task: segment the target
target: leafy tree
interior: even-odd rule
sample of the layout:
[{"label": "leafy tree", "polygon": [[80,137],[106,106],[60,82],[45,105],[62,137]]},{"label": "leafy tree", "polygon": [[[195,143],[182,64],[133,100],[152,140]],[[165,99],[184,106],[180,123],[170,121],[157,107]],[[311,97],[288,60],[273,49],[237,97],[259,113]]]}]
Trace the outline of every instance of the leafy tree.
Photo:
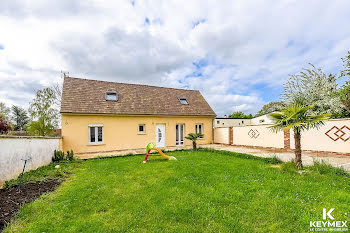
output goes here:
[{"label": "leafy tree", "polygon": [[281,101],[277,101],[275,102],[271,102],[267,104],[264,105],[261,109],[256,115],[256,116],[260,116],[271,113],[277,111],[279,111],[285,107],[285,104]]},{"label": "leafy tree", "polygon": [[24,129],[24,125],[28,123],[29,119],[27,115],[26,110],[18,106],[14,105],[13,105],[11,109],[12,113],[12,120],[14,124],[14,130],[19,131],[25,130]]},{"label": "leafy tree", "polygon": [[228,118],[239,119],[251,119],[253,118],[252,114],[247,115],[242,112],[234,112],[228,116],[230,117]]},{"label": "leafy tree", "polygon": [[344,108],[337,93],[337,85],[336,78],[333,74],[326,75],[322,70],[315,67],[314,65],[310,64],[312,68],[308,69],[303,69],[303,71],[296,75],[291,75],[287,81],[284,85],[284,93],[282,96],[283,101],[286,105],[297,104],[305,106],[314,106],[312,111],[316,114],[332,113],[333,117],[339,115],[344,111]]},{"label": "leafy tree", "polygon": [[41,117],[36,121],[32,121],[29,123],[25,125],[25,129],[28,133],[29,135],[36,136],[48,136],[52,135],[56,127],[49,123],[43,118],[45,117]]},{"label": "leafy tree", "polygon": [[6,106],[6,104],[2,102],[0,102],[0,114],[4,116],[4,117],[8,119],[10,114],[10,108]]},{"label": "leafy tree", "polygon": [[0,134],[4,134],[11,130],[11,126],[7,119],[6,118],[3,114],[0,114]]},{"label": "leafy tree", "polygon": [[302,163],[301,152],[301,135],[302,131],[305,131],[313,128],[317,129],[324,124],[324,120],[328,119],[331,115],[330,113],[320,114],[315,114],[317,115],[311,113],[314,106],[310,105],[311,106],[304,106],[296,104],[286,106],[286,108],[281,110],[281,113],[271,113],[270,115],[276,123],[272,126],[270,128],[277,132],[278,131],[282,131],[285,129],[293,129],[294,133],[295,145],[295,160],[297,168],[301,169],[303,167]]},{"label": "leafy tree", "polygon": [[347,82],[340,88],[338,93],[341,101],[343,104],[346,110],[350,113],[350,79],[349,81],[345,81]]},{"label": "leafy tree", "polygon": [[348,51],[348,55],[346,57],[342,58],[344,65],[345,68],[341,73],[342,76],[349,76],[349,80],[340,88],[338,93],[341,101],[348,112],[350,113],[350,51]]},{"label": "leafy tree", "polygon": [[342,58],[342,60],[344,64],[343,64],[345,68],[341,73],[342,76],[350,76],[350,51],[348,51],[348,55],[346,57]]},{"label": "leafy tree", "polygon": [[185,137],[185,138],[192,141],[193,146],[193,150],[196,151],[197,149],[197,145],[196,143],[197,139],[203,137],[204,135],[200,133],[190,133],[186,136]]},{"label": "leafy tree", "polygon": [[50,87],[37,91],[36,96],[30,104],[29,112],[32,120],[26,128],[30,135],[38,135],[42,136],[51,135],[56,127],[58,126],[59,111],[56,106],[58,97],[56,92],[53,87]]}]

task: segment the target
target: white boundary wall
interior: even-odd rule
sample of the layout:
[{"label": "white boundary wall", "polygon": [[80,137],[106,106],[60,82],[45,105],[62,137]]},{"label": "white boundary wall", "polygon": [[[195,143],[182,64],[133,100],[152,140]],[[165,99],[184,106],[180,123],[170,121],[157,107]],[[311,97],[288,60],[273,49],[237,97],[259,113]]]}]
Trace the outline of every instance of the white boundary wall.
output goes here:
[{"label": "white boundary wall", "polygon": [[[350,153],[350,119],[332,119],[326,121],[324,126],[319,129],[310,129],[312,130],[302,132],[301,141],[301,146],[302,150],[325,151],[345,153]],[[294,134],[291,129],[290,141],[291,145],[290,146],[291,149],[295,149]]]},{"label": "white boundary wall", "polygon": [[228,127],[226,128],[214,128],[214,143],[227,144],[229,144],[229,130],[230,128]]},{"label": "white boundary wall", "polygon": [[269,128],[268,127],[272,125],[260,125],[258,126],[233,127],[233,145],[257,146],[262,147],[284,148],[284,133],[282,132],[277,132],[279,133],[274,132]]},{"label": "white boundary wall", "polygon": [[[318,129],[311,129],[311,130],[302,132],[301,142],[302,150],[321,151],[326,151],[350,154],[350,119],[331,119],[326,121],[325,120],[325,125]],[[251,126],[232,127],[233,133],[233,145],[281,148],[284,148],[284,132],[273,133],[268,127],[272,125],[249,125]],[[214,143],[220,143],[229,144],[229,127],[225,128],[215,128],[214,133]],[[290,130],[290,148],[295,149],[293,130]]]},{"label": "white boundary wall", "polygon": [[24,161],[20,160],[32,156],[32,160],[27,162],[26,166],[25,171],[28,171],[50,163],[55,149],[59,149],[60,142],[60,138],[46,137],[32,137],[0,136],[0,188],[4,183],[6,181],[15,178],[22,172]]}]

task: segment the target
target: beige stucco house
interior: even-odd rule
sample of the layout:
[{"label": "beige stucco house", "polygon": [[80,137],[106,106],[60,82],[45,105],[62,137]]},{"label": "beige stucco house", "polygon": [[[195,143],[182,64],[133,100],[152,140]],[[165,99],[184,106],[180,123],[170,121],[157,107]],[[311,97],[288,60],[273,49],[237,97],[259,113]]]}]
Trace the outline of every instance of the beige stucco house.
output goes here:
[{"label": "beige stucco house", "polygon": [[204,133],[204,137],[198,140],[199,144],[213,143],[213,128],[215,113],[203,97],[199,91],[133,84],[120,83],[65,77],[63,87],[61,108],[62,122],[62,142],[61,146],[64,151],[71,149],[77,153],[99,153],[130,149],[143,149],[150,142],[155,142],[158,147],[162,148],[172,146],[181,147],[192,144],[184,138],[188,133],[197,132]]}]

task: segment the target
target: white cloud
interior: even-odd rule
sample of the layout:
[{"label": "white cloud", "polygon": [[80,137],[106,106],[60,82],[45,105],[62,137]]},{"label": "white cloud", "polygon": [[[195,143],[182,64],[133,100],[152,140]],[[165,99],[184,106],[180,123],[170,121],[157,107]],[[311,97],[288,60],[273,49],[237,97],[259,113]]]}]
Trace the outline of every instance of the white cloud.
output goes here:
[{"label": "white cloud", "polygon": [[[350,20],[350,2],[318,0],[308,1],[226,1],[218,3],[217,1],[136,1],[134,6],[128,1],[25,1],[12,1],[2,1],[0,9],[0,25],[1,31],[0,44],[4,47],[0,51],[0,101],[27,106],[36,89],[44,87],[60,80],[60,70],[68,70],[72,76],[105,80],[109,80],[186,88],[199,89],[217,113],[222,116],[233,111],[255,112],[266,102],[271,100],[266,93],[280,91],[281,85],[288,75],[298,72],[310,62],[322,67],[326,72],[338,72],[341,67],[341,58],[350,47],[350,29],[347,24]],[[256,86],[263,86],[267,90],[261,90]],[[193,65],[202,61],[203,65]],[[145,23],[146,17],[150,23]]]}]

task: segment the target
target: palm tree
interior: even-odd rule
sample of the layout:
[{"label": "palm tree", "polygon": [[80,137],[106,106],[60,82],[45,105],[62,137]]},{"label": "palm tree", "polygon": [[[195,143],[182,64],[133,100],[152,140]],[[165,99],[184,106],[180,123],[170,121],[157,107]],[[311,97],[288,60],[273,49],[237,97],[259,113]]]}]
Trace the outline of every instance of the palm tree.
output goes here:
[{"label": "palm tree", "polygon": [[200,133],[190,133],[186,136],[185,137],[186,139],[191,140],[193,145],[193,149],[194,151],[197,150],[197,145],[196,143],[197,139],[203,137],[204,135]]},{"label": "palm tree", "polygon": [[316,128],[317,129],[324,125],[324,120],[328,119],[331,114],[327,114],[315,115],[310,113],[313,106],[304,106],[297,104],[292,105],[288,105],[279,113],[271,113],[270,115],[276,123],[269,128],[273,129],[275,132],[280,131],[287,129],[293,129],[294,133],[295,145],[295,160],[297,168],[300,169],[304,166],[302,165],[301,150],[301,132],[308,130],[312,128]]}]

